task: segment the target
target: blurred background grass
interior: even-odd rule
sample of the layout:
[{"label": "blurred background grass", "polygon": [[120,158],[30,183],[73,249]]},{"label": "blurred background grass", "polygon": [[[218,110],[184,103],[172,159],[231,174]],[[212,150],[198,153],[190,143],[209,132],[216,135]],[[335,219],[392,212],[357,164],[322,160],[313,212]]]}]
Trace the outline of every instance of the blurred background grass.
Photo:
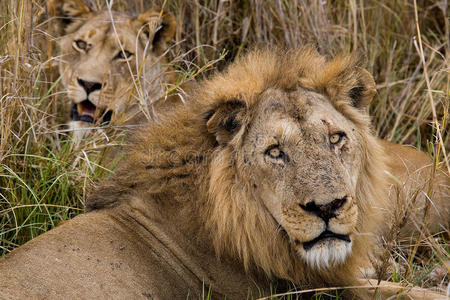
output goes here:
[{"label": "blurred background grass", "polygon": [[[198,79],[220,69],[249,48],[273,45],[291,47],[313,43],[321,54],[328,55],[357,51],[363,55],[367,69],[375,76],[378,92],[370,108],[375,130],[379,136],[395,142],[417,146],[448,167],[445,157],[449,150],[448,118],[450,90],[448,1],[418,0],[416,4],[406,0],[380,1],[366,0],[327,1],[275,0],[271,1],[247,0],[238,1],[226,0],[113,0],[113,9],[136,14],[152,7],[162,7],[173,14],[178,22],[174,44],[168,53],[176,69],[185,74],[199,73]],[[59,76],[55,57],[58,53],[50,27],[45,0],[0,1],[0,256],[67,219],[83,212],[86,195],[95,182],[111,173],[115,164],[104,165],[104,156],[112,142],[101,138],[74,150],[63,124],[68,120],[67,102],[63,88],[58,82]],[[401,266],[391,272],[393,281],[406,280],[430,285],[443,284],[448,281],[444,266],[443,275],[431,280],[429,275],[442,265],[442,255],[448,262],[449,250],[444,240],[439,259],[431,253],[431,259],[413,266],[421,272],[402,271]],[[92,9],[106,8],[105,0],[84,0]],[[399,251],[401,259],[411,269],[409,254]],[[443,149],[438,147],[438,127],[441,131]],[[201,69],[215,61],[214,68]],[[225,52],[225,57],[216,61]]]}]

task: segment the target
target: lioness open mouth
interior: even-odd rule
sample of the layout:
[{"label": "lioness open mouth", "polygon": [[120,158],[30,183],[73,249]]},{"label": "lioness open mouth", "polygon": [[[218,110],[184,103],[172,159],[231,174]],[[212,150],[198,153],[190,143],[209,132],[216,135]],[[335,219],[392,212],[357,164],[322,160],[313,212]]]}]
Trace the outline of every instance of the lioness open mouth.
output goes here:
[{"label": "lioness open mouth", "polygon": [[[71,115],[71,119],[74,121],[81,121],[89,123],[94,123],[96,118],[97,108],[92,102],[87,99],[77,104],[73,104]],[[100,123],[105,124],[110,123],[112,115],[112,111],[110,110],[106,111],[104,109],[100,115],[102,118]]]},{"label": "lioness open mouth", "polygon": [[328,238],[334,238],[342,240],[346,242],[351,242],[349,235],[345,235],[337,234],[327,230],[326,230],[319,235],[319,236],[312,240],[308,242],[304,242],[303,245],[304,250],[307,251],[311,249],[315,244],[321,240]]}]

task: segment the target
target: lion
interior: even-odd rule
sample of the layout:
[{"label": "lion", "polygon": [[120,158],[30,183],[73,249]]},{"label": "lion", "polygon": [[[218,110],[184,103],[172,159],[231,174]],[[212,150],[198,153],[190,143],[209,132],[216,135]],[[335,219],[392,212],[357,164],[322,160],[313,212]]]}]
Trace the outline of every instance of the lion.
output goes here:
[{"label": "lion", "polygon": [[[374,80],[368,72],[360,67],[353,56],[339,56],[328,60],[309,47],[292,50],[256,50],[238,59],[224,71],[201,83],[193,90],[188,103],[160,116],[160,121],[137,132],[131,139],[126,157],[120,164],[115,175],[100,184],[88,199],[87,212],[70,220],[14,250],[0,261],[0,289],[6,298],[112,298],[132,298],[172,299],[199,298],[209,289],[213,298],[242,299],[268,295],[273,288],[279,291],[293,283],[299,289],[333,286],[361,285],[360,272],[376,242],[375,236],[384,232],[379,224],[385,223],[396,202],[389,199],[389,159],[384,145],[373,134],[366,109],[375,93]],[[426,290],[408,287],[402,291],[417,299],[434,299],[440,295]],[[384,282],[374,293],[380,293],[383,299],[403,290]]]},{"label": "lion", "polygon": [[389,177],[389,191],[390,200],[397,202],[401,210],[407,210],[405,213],[409,214],[409,224],[406,225],[401,233],[401,237],[405,237],[417,235],[417,232],[424,230],[432,233],[441,232],[449,232],[450,208],[450,204],[449,173],[434,164],[427,154],[410,146],[397,144],[383,140],[378,141],[383,148],[384,152],[388,154],[386,163]]},{"label": "lion", "polygon": [[48,0],[49,11],[55,22],[55,30],[59,36],[60,60],[59,66],[62,83],[67,90],[67,95],[72,104],[69,126],[76,141],[86,136],[87,129],[111,122],[117,125],[137,123],[146,118],[150,120],[153,116],[153,104],[159,100],[164,93],[168,84],[175,84],[176,76],[167,63],[166,54],[168,42],[173,38],[176,27],[176,20],[171,14],[155,9],[148,10],[135,17],[115,11],[93,11],[80,0]]}]

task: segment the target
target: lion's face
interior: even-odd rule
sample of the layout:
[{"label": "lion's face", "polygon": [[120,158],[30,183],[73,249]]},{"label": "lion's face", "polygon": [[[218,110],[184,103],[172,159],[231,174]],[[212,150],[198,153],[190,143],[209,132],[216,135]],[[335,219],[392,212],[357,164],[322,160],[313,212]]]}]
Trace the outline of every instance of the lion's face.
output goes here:
[{"label": "lion's face", "polygon": [[[55,16],[62,18],[62,22],[58,23],[62,36],[59,40],[61,53],[60,62],[60,69],[63,83],[67,90],[67,94],[72,103],[72,121],[78,122],[76,127],[90,126],[86,123],[95,123],[100,124],[118,118],[123,122],[132,117],[142,108],[149,110],[149,105],[160,97],[164,90],[164,85],[167,80],[167,68],[163,66],[162,56],[166,46],[166,42],[172,38],[175,28],[175,22],[173,17],[155,10],[151,10],[140,15],[136,18],[117,12],[94,12],[79,1],[69,0],[51,0],[49,4]],[[149,99],[144,103],[139,103],[138,99]]]},{"label": "lion's face", "polygon": [[361,165],[361,150],[360,139],[354,125],[333,107],[323,95],[300,88],[292,93],[276,89],[269,89],[262,94],[244,141],[241,154],[243,173],[263,180],[255,183],[254,189],[270,214],[287,234],[292,245],[298,254],[308,265],[318,268],[332,266],[343,263],[352,250],[352,243],[358,222],[358,208],[355,202],[356,186]]},{"label": "lion's face", "polygon": [[383,186],[384,159],[376,139],[371,132],[367,107],[375,92],[375,85],[370,73],[356,66],[352,57],[338,57],[328,62],[308,47],[289,53],[254,52],[236,62],[225,72],[205,83],[199,102],[213,108],[207,112],[206,130],[215,137],[215,147],[209,169],[209,183],[206,215],[217,251],[239,254],[246,267],[253,262],[270,274],[296,281],[305,276],[311,279],[310,272],[303,272],[305,267],[312,269],[317,276],[328,276],[331,270],[338,271],[356,265],[367,253],[368,242],[380,215],[375,202],[381,201],[378,187]]},{"label": "lion's face", "polygon": [[[115,18],[116,29],[115,33],[107,11],[86,21],[76,32],[61,39],[60,44],[62,55],[61,71],[63,84],[67,89],[68,96],[77,108],[73,113],[74,120],[79,120],[87,122],[92,122],[102,116],[105,111],[124,112],[131,101],[130,97],[133,87],[132,73],[136,73],[136,66],[141,65],[144,57],[143,52],[143,45],[136,41],[136,32],[132,27],[129,18]],[[149,55],[148,66],[155,61],[156,57]],[[158,70],[153,70],[156,79]]]}]

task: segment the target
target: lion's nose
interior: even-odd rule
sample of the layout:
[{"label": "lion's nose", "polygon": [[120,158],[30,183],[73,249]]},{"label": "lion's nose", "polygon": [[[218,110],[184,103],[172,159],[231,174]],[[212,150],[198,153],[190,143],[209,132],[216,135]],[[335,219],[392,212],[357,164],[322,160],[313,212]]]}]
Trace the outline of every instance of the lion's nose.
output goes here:
[{"label": "lion's nose", "polygon": [[102,88],[102,84],[98,82],[96,82],[86,81],[79,78],[77,78],[78,83],[83,87],[87,94],[88,95],[92,92],[99,90]]},{"label": "lion's nose", "polygon": [[318,205],[313,201],[309,202],[305,205],[300,204],[300,207],[304,210],[312,213],[323,219],[327,224],[330,218],[336,217],[335,212],[338,209],[344,205],[344,204],[347,200],[347,196],[344,197],[339,199],[336,199],[329,203],[322,205]]}]

